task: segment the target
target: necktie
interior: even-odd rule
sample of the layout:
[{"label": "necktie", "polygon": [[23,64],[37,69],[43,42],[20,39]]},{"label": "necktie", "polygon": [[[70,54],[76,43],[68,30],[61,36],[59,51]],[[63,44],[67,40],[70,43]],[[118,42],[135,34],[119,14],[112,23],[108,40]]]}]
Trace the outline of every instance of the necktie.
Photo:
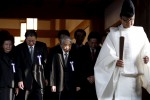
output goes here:
[{"label": "necktie", "polygon": [[94,49],[92,49],[91,56],[92,56],[92,60],[94,60],[95,54]]},{"label": "necktie", "polygon": [[66,67],[67,66],[68,54],[67,53],[63,54],[65,55],[65,60],[64,58],[65,62]]},{"label": "necktie", "polygon": [[30,52],[32,63],[33,61],[33,57],[34,51],[32,46],[30,46]]}]

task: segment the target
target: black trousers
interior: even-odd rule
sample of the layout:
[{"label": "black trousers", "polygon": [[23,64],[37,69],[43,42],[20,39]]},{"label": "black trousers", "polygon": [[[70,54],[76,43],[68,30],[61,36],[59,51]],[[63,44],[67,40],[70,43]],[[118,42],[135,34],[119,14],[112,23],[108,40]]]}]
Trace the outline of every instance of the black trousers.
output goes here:
[{"label": "black trousers", "polygon": [[4,88],[0,88],[0,100],[14,100],[14,95],[15,95],[13,90],[15,90],[13,88],[5,87]]},{"label": "black trousers", "polygon": [[68,90],[64,89],[62,92],[58,92],[57,95],[56,100],[76,100],[75,94],[76,96],[75,91],[76,90]]},{"label": "black trousers", "polygon": [[[82,98],[86,99],[84,100],[98,100],[97,97],[96,93],[95,84],[91,84],[88,82],[84,83],[84,86],[80,88],[83,90],[81,90],[82,96]],[[91,98],[92,98],[93,99],[91,99]]]},{"label": "black trousers", "polygon": [[31,90],[25,90],[27,89],[23,90],[20,90],[18,95],[15,100],[43,100],[43,88],[42,90],[36,81],[33,81],[32,88]]}]

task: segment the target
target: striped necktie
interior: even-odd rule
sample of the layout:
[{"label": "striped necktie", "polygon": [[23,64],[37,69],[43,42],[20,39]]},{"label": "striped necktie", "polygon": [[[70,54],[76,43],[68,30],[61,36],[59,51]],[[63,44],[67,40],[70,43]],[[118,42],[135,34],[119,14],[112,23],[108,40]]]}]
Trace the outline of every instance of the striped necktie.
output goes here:
[{"label": "striped necktie", "polygon": [[95,51],[96,50],[92,49],[91,56],[92,56],[92,60],[94,60],[95,56]]},{"label": "striped necktie", "polygon": [[67,53],[63,54],[65,55],[65,60],[64,58],[65,62],[65,64],[67,67],[68,55]]},{"label": "striped necktie", "polygon": [[30,53],[32,62],[33,62],[33,58],[34,50],[32,46],[30,46]]}]

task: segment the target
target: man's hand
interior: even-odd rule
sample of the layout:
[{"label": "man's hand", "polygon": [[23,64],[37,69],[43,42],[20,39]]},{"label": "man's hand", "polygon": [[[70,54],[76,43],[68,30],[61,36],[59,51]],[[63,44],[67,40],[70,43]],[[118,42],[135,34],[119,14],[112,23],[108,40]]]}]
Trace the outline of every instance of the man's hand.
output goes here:
[{"label": "man's hand", "polygon": [[80,87],[76,87],[76,90],[77,92],[80,91],[81,88]]},{"label": "man's hand", "polygon": [[149,57],[147,56],[146,55],[143,59],[143,60],[146,65],[149,61]]},{"label": "man's hand", "polygon": [[87,80],[92,84],[96,81],[95,80],[94,76],[90,76],[86,78],[88,79]]},{"label": "man's hand", "polygon": [[45,83],[47,87],[48,85],[48,80],[46,78]]},{"label": "man's hand", "polygon": [[15,92],[16,96],[17,96],[19,92],[19,88],[15,88]]},{"label": "man's hand", "polygon": [[116,65],[116,66],[121,67],[125,66],[124,65],[124,64],[123,60],[117,60]]},{"label": "man's hand", "polygon": [[56,92],[56,86],[52,86],[51,89],[52,92]]},{"label": "man's hand", "polygon": [[19,81],[21,82],[18,82],[18,87],[23,90],[24,88],[24,86],[23,81]]}]

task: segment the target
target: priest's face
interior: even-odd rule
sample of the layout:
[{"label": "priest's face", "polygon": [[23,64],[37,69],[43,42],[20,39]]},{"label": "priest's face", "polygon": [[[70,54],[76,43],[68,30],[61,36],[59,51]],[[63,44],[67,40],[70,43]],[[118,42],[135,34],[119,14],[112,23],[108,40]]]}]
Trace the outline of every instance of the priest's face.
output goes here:
[{"label": "priest's face", "polygon": [[124,16],[122,16],[121,19],[122,24],[124,28],[129,28],[134,25],[134,16],[129,18]]}]

